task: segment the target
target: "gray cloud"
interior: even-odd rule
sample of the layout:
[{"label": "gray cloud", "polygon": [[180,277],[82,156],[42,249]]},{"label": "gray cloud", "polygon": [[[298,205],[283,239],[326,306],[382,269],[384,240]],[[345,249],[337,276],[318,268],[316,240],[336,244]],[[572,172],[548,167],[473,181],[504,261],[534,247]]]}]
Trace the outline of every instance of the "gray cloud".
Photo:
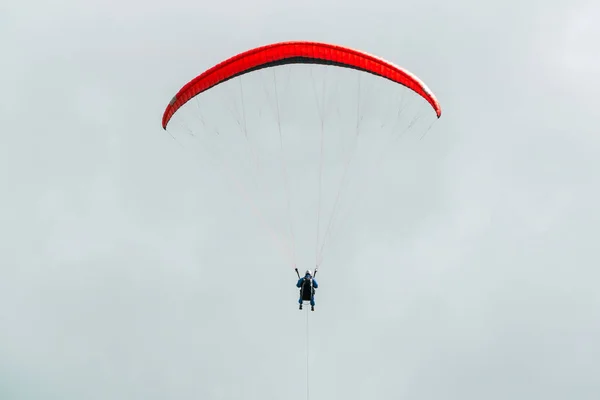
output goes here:
[{"label": "gray cloud", "polygon": [[[159,127],[163,109],[176,90],[200,71],[237,52],[269,42],[293,39],[322,40],[357,47],[399,63],[423,78],[440,99],[445,114],[423,140],[407,139],[368,184],[373,194],[357,204],[329,244],[320,275],[317,313],[310,313],[311,398],[502,399],[506,398],[595,399],[600,390],[597,339],[599,331],[596,256],[599,142],[595,121],[600,82],[592,48],[600,39],[590,19],[599,13],[592,3],[554,2],[346,2],[227,2],[176,2],[14,4],[0,11],[0,43],[4,50],[0,114],[3,124],[0,296],[0,399],[305,398],[306,315],[297,311],[294,272],[249,208],[208,161],[185,151]],[[313,253],[299,255],[303,262],[312,262]]]}]

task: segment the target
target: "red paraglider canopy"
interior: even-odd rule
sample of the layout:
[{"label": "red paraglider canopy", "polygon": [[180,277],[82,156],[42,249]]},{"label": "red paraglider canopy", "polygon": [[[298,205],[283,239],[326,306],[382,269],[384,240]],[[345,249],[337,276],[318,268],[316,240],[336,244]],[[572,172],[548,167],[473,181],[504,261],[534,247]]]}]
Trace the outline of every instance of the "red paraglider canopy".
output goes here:
[{"label": "red paraglider canopy", "polygon": [[355,69],[380,76],[405,86],[421,96],[433,107],[438,118],[441,116],[441,108],[435,96],[420,79],[409,72],[385,60],[358,50],[330,44],[304,41],[296,41],[271,44],[246,51],[230,58],[207,70],[186,84],[173,98],[165,110],[162,120],[162,126],[165,130],[168,123],[175,112],[193,97],[211,88],[232,78],[260,69],[294,63],[331,65]]}]

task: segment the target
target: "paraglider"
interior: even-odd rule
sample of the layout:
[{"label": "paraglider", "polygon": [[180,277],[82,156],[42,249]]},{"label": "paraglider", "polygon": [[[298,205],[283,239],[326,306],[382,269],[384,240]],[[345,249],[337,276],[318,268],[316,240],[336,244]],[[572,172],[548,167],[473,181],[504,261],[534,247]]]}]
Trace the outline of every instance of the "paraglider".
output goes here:
[{"label": "paraglider", "polygon": [[[296,285],[300,289],[299,304],[299,310],[303,310],[303,302],[306,301],[310,302],[311,307],[311,311],[314,311],[315,303],[314,297],[315,293],[315,289],[318,289],[318,284],[310,269],[306,271],[304,277],[300,277],[297,268],[296,273],[298,274],[299,278]],[[316,270],[315,273],[316,276]]]},{"label": "paraglider", "polygon": [[[329,224],[321,225],[321,189],[329,187],[322,184],[324,127],[335,126],[330,121],[338,123],[332,131],[339,132],[342,139],[351,138],[369,140],[377,130],[389,129],[392,134],[414,128],[416,119],[422,117],[422,112],[404,124],[401,119],[405,104],[400,89],[410,93],[428,109],[423,110],[437,119],[441,117],[441,107],[435,96],[421,80],[406,70],[388,61],[361,51],[337,45],[315,42],[297,41],[276,43],[248,50],[219,63],[203,72],[183,86],[171,100],[167,106],[162,117],[162,127],[166,130],[171,119],[192,99],[234,80],[238,83],[231,92],[239,92],[240,101],[229,105],[235,114],[235,118],[223,119],[222,124],[232,126],[215,128],[216,137],[234,140],[245,140],[256,161],[259,145],[264,145],[265,153],[270,155],[280,147],[283,159],[283,125],[290,133],[290,148],[298,148],[308,142],[309,134],[320,132],[320,161],[306,164],[318,165],[318,186],[304,193],[317,195],[316,208],[316,265],[321,265],[324,243],[330,238],[332,222],[337,218],[339,194],[342,189],[352,156],[339,164],[344,167],[342,183],[333,203]],[[318,97],[316,91],[309,96],[302,97],[287,88],[296,82],[302,89],[320,87],[287,76],[284,87],[279,87],[274,73],[277,68],[296,66],[300,69],[314,66],[334,72],[328,75],[323,87],[330,82],[332,91],[321,93]],[[315,290],[318,286],[313,273],[309,269],[302,278],[299,274],[296,286],[300,289],[299,310],[305,301],[310,302],[312,312],[315,306]],[[269,69],[269,78],[261,82],[272,82],[273,92],[260,99],[261,90],[249,91],[241,76],[258,74],[265,69]],[[223,108],[215,106],[218,96],[209,96],[204,105],[197,104],[196,122],[202,123],[198,130],[209,130],[206,117],[223,115]],[[306,127],[311,107],[303,108],[295,103],[314,95],[319,113],[315,129]],[[290,228],[291,244],[281,239],[292,266],[296,265],[292,219],[288,214]],[[288,170],[282,160],[281,167],[289,213],[290,199]],[[292,92],[293,105],[284,114],[282,96]],[[376,97],[366,100],[361,98],[368,90],[369,77],[374,77],[370,92]],[[284,117],[299,114],[299,123],[283,122]],[[391,93],[386,98],[375,84],[385,84]],[[269,164],[270,168],[264,168],[259,171],[267,175],[276,169],[277,164]],[[346,79],[345,71],[358,73],[357,80]],[[269,117],[273,123],[272,128],[266,129],[263,124]],[[226,135],[238,127],[244,135]],[[363,122],[363,114],[368,108],[373,114]],[[247,108],[254,106],[258,109],[252,116]],[[325,102],[325,93],[333,96],[329,103]],[[271,115],[262,109],[272,105]],[[350,113],[348,118],[339,116],[344,112]],[[236,155],[231,155],[232,160],[242,159]],[[321,236],[321,230],[324,225],[327,231]],[[250,169],[247,165],[242,168],[243,173]],[[356,82],[356,90],[348,88]],[[229,154],[229,149],[226,145],[224,153]],[[334,104],[330,109],[326,109],[327,104]],[[381,157],[375,156],[373,161],[378,161]],[[226,98],[224,90],[220,95]],[[264,206],[268,209],[274,206]]]}]

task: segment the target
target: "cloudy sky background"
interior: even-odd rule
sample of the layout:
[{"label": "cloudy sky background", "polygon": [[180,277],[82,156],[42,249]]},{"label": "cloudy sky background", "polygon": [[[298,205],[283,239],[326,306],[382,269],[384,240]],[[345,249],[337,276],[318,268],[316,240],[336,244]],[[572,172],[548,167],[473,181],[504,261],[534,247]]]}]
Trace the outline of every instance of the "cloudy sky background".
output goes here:
[{"label": "cloudy sky background", "polygon": [[244,204],[182,151],[160,127],[162,111],[177,89],[200,71],[237,52],[269,42],[294,39],[327,41],[364,49],[399,63],[419,75],[437,95],[445,113],[425,138],[412,148],[419,156],[410,158],[420,176],[390,168],[373,185],[381,196],[364,202],[330,249],[320,275],[319,311],[310,314],[311,398],[450,399],[597,399],[600,391],[600,327],[596,239],[600,220],[598,187],[600,141],[596,117],[600,83],[598,51],[600,7],[591,1],[411,2],[304,1],[200,2],[176,0],[169,2],[16,2],[0,5],[2,157],[0,300],[0,398],[5,399],[256,399],[300,399],[306,397],[306,315],[297,311],[294,275]]}]

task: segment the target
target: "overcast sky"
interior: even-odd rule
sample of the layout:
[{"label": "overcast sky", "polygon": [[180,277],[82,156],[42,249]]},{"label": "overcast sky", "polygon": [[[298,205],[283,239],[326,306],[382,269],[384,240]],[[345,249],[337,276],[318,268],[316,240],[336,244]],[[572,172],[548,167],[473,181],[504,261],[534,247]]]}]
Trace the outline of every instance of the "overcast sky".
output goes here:
[{"label": "overcast sky", "polygon": [[310,398],[447,400],[546,399],[598,399],[600,395],[600,324],[598,278],[600,140],[597,121],[600,90],[600,6],[593,1],[345,1],[105,1],[89,2],[66,0],[59,2],[15,1],[0,5],[1,168],[0,247],[0,399],[306,399],[306,313],[298,312],[294,272],[247,206],[204,164],[195,162],[159,125],[165,105],[182,85],[203,70],[240,51],[271,42],[302,39],[332,42],[362,49],[403,65],[423,79],[439,98],[444,114],[422,141],[411,141],[411,151],[387,161],[387,168],[371,181],[373,194],[353,210],[353,217],[332,243],[320,273],[317,311],[310,314]]}]

